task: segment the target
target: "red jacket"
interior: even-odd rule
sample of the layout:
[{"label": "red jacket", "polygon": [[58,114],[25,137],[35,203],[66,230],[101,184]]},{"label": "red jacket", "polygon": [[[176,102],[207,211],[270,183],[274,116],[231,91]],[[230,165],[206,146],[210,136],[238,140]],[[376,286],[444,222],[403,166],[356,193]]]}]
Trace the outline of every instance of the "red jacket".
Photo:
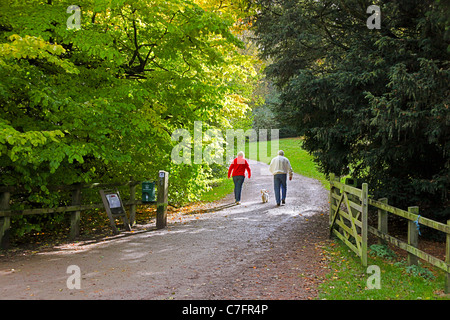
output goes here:
[{"label": "red jacket", "polygon": [[230,178],[232,172],[232,176],[245,176],[245,170],[247,170],[249,179],[251,176],[251,170],[248,163],[244,158],[239,157],[234,159],[229,168],[228,173],[228,178]]}]

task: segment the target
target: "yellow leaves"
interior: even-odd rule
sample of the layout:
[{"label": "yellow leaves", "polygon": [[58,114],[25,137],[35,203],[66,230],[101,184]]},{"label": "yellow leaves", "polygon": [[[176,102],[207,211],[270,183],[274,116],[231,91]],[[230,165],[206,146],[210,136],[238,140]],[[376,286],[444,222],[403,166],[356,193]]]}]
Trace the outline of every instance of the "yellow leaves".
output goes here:
[{"label": "yellow leaves", "polygon": [[0,53],[5,55],[9,52],[14,52],[21,55],[17,57],[24,57],[22,58],[31,57],[35,57],[40,54],[42,55],[41,50],[45,50],[52,53],[57,54],[61,54],[65,52],[65,50],[63,47],[56,44],[51,44],[45,41],[39,37],[28,36],[22,37],[16,34],[13,35],[8,38],[13,43],[9,44],[2,44],[1,48]]},{"label": "yellow leaves", "polygon": [[245,117],[246,113],[250,108],[247,103],[248,103],[248,99],[247,99],[240,95],[236,94],[230,94],[225,97],[223,112],[223,115],[227,118],[235,119],[237,118],[241,118]]},{"label": "yellow leaves", "polygon": [[194,3],[198,5],[204,10],[208,12],[213,12],[218,13],[221,15],[227,16],[234,21],[238,21],[237,26],[238,24],[241,29],[244,24],[246,28],[250,27],[251,23],[245,21],[245,18],[253,15],[254,6],[249,7],[248,2],[241,0],[193,0]]},{"label": "yellow leaves", "polygon": [[237,102],[241,104],[243,104],[249,101],[247,100],[249,99],[246,99],[241,96],[237,94],[233,94],[229,96]]},{"label": "yellow leaves", "polygon": [[78,69],[71,63],[65,60],[58,58],[57,55],[61,55],[66,51],[62,46],[45,41],[41,38],[27,35],[24,37],[14,34],[9,37],[10,43],[4,43],[0,44],[0,64],[6,66],[4,62],[5,60],[16,59],[16,60],[23,59],[44,59],[51,63],[61,67],[68,73],[74,73],[78,74]]}]

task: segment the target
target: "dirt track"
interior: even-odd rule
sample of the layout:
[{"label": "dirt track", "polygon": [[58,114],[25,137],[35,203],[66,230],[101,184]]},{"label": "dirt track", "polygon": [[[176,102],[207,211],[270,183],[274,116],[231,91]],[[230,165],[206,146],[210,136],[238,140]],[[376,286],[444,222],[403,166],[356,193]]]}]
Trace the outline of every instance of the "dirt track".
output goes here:
[{"label": "dirt track", "polygon": [[[268,165],[260,163],[251,164],[253,176],[245,181],[241,205],[226,205],[235,201],[231,195],[219,202],[210,204],[206,207],[216,209],[206,214],[179,216],[182,223],[170,224],[168,229],[140,231],[101,241],[76,243],[62,246],[46,252],[14,257],[8,261],[0,261],[0,279],[1,299],[227,299],[310,299],[316,296],[316,286],[325,270],[317,244],[327,240],[327,213],[328,200],[327,193],[318,181],[294,174],[294,179],[288,182],[288,194],[285,206],[276,207],[273,194],[272,176],[266,174]],[[81,273],[81,289],[69,289],[65,283],[70,275],[66,272],[69,265],[79,266]],[[270,190],[270,201],[264,205],[261,201],[260,192],[262,188]]]}]

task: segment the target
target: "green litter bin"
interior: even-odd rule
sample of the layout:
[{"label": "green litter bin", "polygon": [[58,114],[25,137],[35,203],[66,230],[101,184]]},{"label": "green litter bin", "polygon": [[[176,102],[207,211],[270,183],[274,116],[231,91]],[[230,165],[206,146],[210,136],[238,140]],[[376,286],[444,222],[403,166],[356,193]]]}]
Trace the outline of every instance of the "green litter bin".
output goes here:
[{"label": "green litter bin", "polygon": [[155,192],[155,182],[153,181],[145,181],[143,182],[142,183],[142,202],[145,203],[152,203],[156,201]]}]

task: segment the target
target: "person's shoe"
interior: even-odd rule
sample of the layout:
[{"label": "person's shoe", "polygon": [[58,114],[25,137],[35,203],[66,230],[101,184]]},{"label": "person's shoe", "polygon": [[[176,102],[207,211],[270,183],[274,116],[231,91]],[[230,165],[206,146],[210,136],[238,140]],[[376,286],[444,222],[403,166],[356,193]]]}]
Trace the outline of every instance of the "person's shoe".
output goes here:
[{"label": "person's shoe", "polygon": [[277,203],[277,206],[280,206],[280,203]]},{"label": "person's shoe", "polygon": [[236,205],[240,205],[242,203],[240,201],[236,201]]},{"label": "person's shoe", "polygon": [[283,200],[282,199],[281,204],[285,204],[285,200]]}]

